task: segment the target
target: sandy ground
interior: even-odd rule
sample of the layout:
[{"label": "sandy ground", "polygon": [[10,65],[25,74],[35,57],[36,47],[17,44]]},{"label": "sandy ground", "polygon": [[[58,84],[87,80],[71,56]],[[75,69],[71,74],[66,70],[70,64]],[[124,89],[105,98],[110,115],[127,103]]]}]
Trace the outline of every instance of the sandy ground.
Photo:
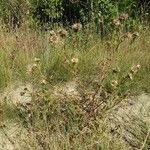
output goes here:
[{"label": "sandy ground", "polygon": [[[142,94],[142,95],[125,100],[121,105],[121,107],[118,107],[113,110],[113,112],[107,119],[109,131],[115,136],[121,137],[128,145],[132,149],[136,149],[136,148],[141,146],[141,141],[144,141],[144,139],[147,134],[150,123],[150,95],[144,94]],[[0,128],[0,150],[30,150],[28,149],[34,150],[36,146],[35,142],[33,147],[28,147],[29,144],[31,140],[30,139],[35,137],[31,137],[31,134],[24,128],[22,126],[20,122],[6,120],[5,122],[5,126],[1,127]],[[30,103],[31,99],[30,94],[29,94],[33,89],[31,85],[30,84],[24,85],[18,84],[20,85],[15,86],[11,86],[5,90],[0,99],[2,102],[7,96],[7,101],[10,101],[17,106],[19,102],[19,104]],[[59,87],[59,92],[55,91],[54,91],[56,96],[61,96],[61,94],[77,94],[75,82],[70,82],[63,86],[64,87]],[[23,90],[27,90],[27,92],[22,94]]]},{"label": "sandy ground", "polygon": [[142,94],[142,95],[125,100],[121,105],[121,108],[119,105],[118,108],[114,109],[112,114],[107,118],[107,120],[109,127],[110,132],[115,136],[117,136],[123,139],[127,144],[130,148],[132,150],[136,150],[141,148],[141,146],[145,139],[148,134],[148,139],[146,140],[150,140],[150,134],[147,132],[150,132],[150,95],[144,94]]}]

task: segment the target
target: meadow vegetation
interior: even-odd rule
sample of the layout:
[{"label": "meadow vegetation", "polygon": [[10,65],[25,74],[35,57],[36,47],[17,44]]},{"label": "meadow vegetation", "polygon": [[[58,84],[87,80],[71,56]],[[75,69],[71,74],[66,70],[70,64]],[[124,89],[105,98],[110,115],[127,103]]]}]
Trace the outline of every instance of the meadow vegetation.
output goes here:
[{"label": "meadow vegetation", "polygon": [[[22,97],[27,94],[31,97],[31,102],[14,104],[5,96],[0,98],[0,129],[4,129],[7,125],[7,121],[13,122],[14,121],[20,122],[22,127],[26,129],[28,133],[28,138],[32,137],[28,143],[26,139],[21,143],[22,150],[27,149],[39,149],[48,150],[55,149],[74,150],[78,149],[93,150],[124,150],[133,149],[148,150],[150,147],[150,130],[148,122],[141,122],[138,119],[136,123],[140,122],[143,130],[135,135],[138,144],[134,145],[121,137],[114,134],[108,130],[109,124],[106,119],[111,115],[115,108],[121,105],[127,98],[143,93],[149,93],[150,89],[150,34],[148,21],[141,20],[146,17],[149,9],[144,6],[146,13],[140,13],[135,16],[134,12],[122,13],[125,4],[115,2],[118,7],[111,1],[99,1],[95,4],[92,0],[89,6],[89,14],[83,14],[86,12],[85,7],[78,6],[76,12],[80,12],[75,20],[78,21],[73,23],[64,12],[63,7],[70,7],[67,5],[64,6],[64,1],[50,1],[46,3],[38,1],[36,6],[36,1],[32,0],[32,4],[25,5],[27,2],[19,1],[16,3],[8,2],[16,6],[13,13],[9,14],[12,10],[8,11],[8,7],[3,7],[1,15],[0,36],[0,91],[3,96],[3,92],[12,85],[17,85],[17,83],[30,84],[32,87],[32,91],[26,87],[19,93]],[[92,6],[108,11],[104,13],[103,26],[98,26],[101,22],[97,22],[97,18],[89,21],[88,18],[99,15],[92,11]],[[74,82],[71,93],[66,90],[64,85]],[[49,7],[54,5],[54,12],[50,12]],[[44,7],[43,14],[36,10],[41,10],[40,6]],[[11,144],[14,145],[14,150],[17,149],[13,141],[9,139]],[[126,5],[131,4],[130,1],[126,1]],[[3,1],[3,6],[9,6]],[[60,22],[60,17],[66,21]],[[63,6],[59,10],[60,4]],[[99,7],[94,6],[99,3]],[[34,13],[39,13],[42,17]],[[75,7],[76,3],[71,4]],[[84,11],[78,11],[79,8]],[[56,10],[61,11],[56,13]],[[8,16],[11,18],[9,21]]]}]

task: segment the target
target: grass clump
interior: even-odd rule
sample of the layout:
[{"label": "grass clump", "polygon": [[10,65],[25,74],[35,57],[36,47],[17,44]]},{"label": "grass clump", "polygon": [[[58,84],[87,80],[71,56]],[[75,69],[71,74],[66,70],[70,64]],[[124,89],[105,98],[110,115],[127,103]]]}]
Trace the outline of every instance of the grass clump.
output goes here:
[{"label": "grass clump", "polygon": [[[0,66],[0,86],[2,90],[9,85],[17,81],[31,84],[33,88],[32,92],[26,87],[19,95],[23,97],[29,92],[31,100],[29,103],[18,104],[14,106],[17,112],[13,113],[22,122],[22,126],[34,137],[33,143],[37,143],[39,149],[49,150],[50,149],[105,149],[123,149],[127,150],[131,145],[126,143],[121,137],[117,137],[108,131],[108,125],[106,122],[107,117],[111,115],[112,111],[124,101],[129,96],[139,92],[149,91],[150,87],[149,83],[150,79],[148,75],[150,72],[149,37],[149,30],[130,33],[119,32],[115,32],[110,36],[103,40],[96,35],[88,33],[87,31],[82,32],[82,25],[76,23],[72,28],[66,31],[65,29],[41,32],[28,29],[19,29],[14,32],[8,32],[1,29],[0,48],[1,53]],[[149,147],[149,137],[144,142],[144,147]],[[140,144],[134,146],[138,148],[143,147],[143,137]],[[64,85],[73,81],[75,82],[75,86],[69,84],[69,88]],[[4,110],[6,114],[9,109],[7,107]],[[31,144],[33,149],[37,148]],[[72,88],[71,93],[70,88]]]}]

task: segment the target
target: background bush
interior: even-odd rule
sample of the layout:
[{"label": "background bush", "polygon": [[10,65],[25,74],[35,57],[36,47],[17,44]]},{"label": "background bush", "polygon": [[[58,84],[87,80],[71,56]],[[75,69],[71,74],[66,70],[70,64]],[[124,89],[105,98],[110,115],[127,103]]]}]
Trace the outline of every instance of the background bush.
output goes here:
[{"label": "background bush", "polygon": [[140,18],[141,20],[147,18],[150,11],[150,4],[149,0],[123,0],[125,1],[119,0],[65,0],[32,0],[28,1],[22,0],[10,0],[4,1],[6,0],[0,0],[0,17],[4,22],[6,24],[13,27],[20,26],[21,23],[25,17],[30,16],[38,25],[42,25],[48,24],[49,27],[55,23],[67,25],[76,22],[81,22],[82,24],[93,23],[93,21],[96,25],[103,24],[103,26],[108,24],[112,18],[114,18],[120,14],[123,13],[128,13],[132,19]]}]

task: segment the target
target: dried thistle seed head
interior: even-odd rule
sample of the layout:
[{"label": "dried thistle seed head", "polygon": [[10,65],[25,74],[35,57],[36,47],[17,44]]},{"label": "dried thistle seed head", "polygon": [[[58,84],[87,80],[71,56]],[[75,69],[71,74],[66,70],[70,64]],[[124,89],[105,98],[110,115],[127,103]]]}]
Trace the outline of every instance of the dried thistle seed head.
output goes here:
[{"label": "dried thistle seed head", "polygon": [[44,78],[41,82],[41,84],[46,85],[47,83],[47,82]]},{"label": "dried thistle seed head", "polygon": [[119,67],[115,67],[117,68],[113,68],[113,73],[119,73],[121,71]]},{"label": "dried thistle seed head", "polygon": [[63,61],[64,64],[69,64],[69,61],[66,57]]},{"label": "dried thistle seed head", "polygon": [[50,36],[56,35],[55,31],[53,30],[52,29],[49,33]]},{"label": "dried thistle seed head", "polygon": [[28,88],[26,87],[25,86],[24,91],[28,91]]},{"label": "dried thistle seed head", "polygon": [[27,70],[29,73],[32,72],[32,65],[30,63],[27,67]]},{"label": "dried thistle seed head", "polygon": [[118,81],[116,80],[112,80],[111,82],[111,86],[114,88],[116,88],[118,85]]},{"label": "dried thistle seed head", "polygon": [[132,66],[130,72],[134,74],[136,74],[140,68],[140,65],[139,64],[135,66]]},{"label": "dried thistle seed head", "polygon": [[28,11],[27,9],[26,15],[29,15],[30,13],[29,9]]},{"label": "dried thistle seed head", "polygon": [[132,35],[134,38],[139,37],[139,32],[134,32]]},{"label": "dried thistle seed head", "polygon": [[128,33],[125,33],[124,37],[127,38],[132,38],[132,35],[134,35],[130,32],[126,32]]},{"label": "dried thistle seed head", "polygon": [[52,35],[52,37],[51,35],[49,39],[50,43],[56,44],[60,41],[59,36],[55,35]]},{"label": "dried thistle seed head", "polygon": [[129,17],[130,16],[126,13],[124,13],[118,18],[121,20],[127,20]]},{"label": "dried thistle seed head", "polygon": [[38,63],[39,61],[40,63],[40,59],[38,58],[34,58],[34,62]]},{"label": "dried thistle seed head", "polygon": [[20,96],[24,96],[25,94],[25,92],[20,92]]},{"label": "dried thistle seed head", "polygon": [[32,67],[34,68],[38,68],[36,67],[38,66],[35,62]]},{"label": "dried thistle seed head", "polygon": [[140,69],[141,67],[141,65],[139,64],[135,66],[138,68],[136,69]]},{"label": "dried thistle seed head", "polygon": [[131,39],[133,36],[131,32],[129,32],[125,33],[121,38],[121,41],[123,41],[127,39]]},{"label": "dried thistle seed head", "polygon": [[132,73],[128,73],[128,76],[126,76],[130,78],[129,79],[133,80],[133,74]]},{"label": "dried thistle seed head", "polygon": [[78,61],[78,58],[72,58],[71,61],[73,65],[74,63],[74,65],[78,63],[79,59]]},{"label": "dried thistle seed head", "polygon": [[67,35],[68,34],[66,30],[62,29],[58,30],[57,33],[58,33],[60,37],[65,38]]},{"label": "dried thistle seed head", "polygon": [[33,64],[29,64],[27,67],[27,72],[30,73],[37,68],[38,65],[35,63]]},{"label": "dried thistle seed head", "polygon": [[110,47],[112,43],[109,41],[107,41],[106,44],[107,47]]},{"label": "dried thistle seed head", "polygon": [[72,30],[73,28],[74,32],[79,32],[81,30],[82,26],[82,24],[78,23],[76,23],[72,25]]},{"label": "dried thistle seed head", "polygon": [[116,26],[120,26],[120,24],[121,24],[119,19],[113,19],[112,22],[112,24]]}]

